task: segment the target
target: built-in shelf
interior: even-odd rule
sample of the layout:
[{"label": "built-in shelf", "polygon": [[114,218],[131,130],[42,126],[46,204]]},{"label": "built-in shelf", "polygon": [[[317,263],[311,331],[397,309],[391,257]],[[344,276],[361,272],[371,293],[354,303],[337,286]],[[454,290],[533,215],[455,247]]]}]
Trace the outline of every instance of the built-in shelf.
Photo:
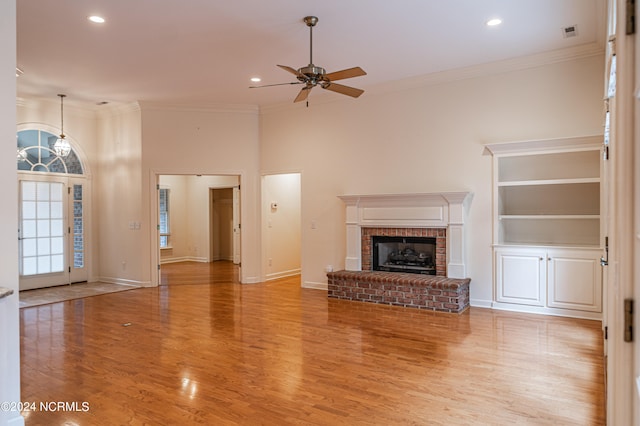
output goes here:
[{"label": "built-in shelf", "polygon": [[601,136],[519,142],[486,145],[487,150],[493,154],[494,180],[494,236],[493,240],[494,254],[495,297],[494,306],[508,309],[582,317],[597,319],[602,314],[600,257],[602,253],[601,212],[602,197],[601,180],[601,147],[603,140]]},{"label": "built-in shelf", "polygon": [[536,180],[510,181],[505,182],[501,181],[497,182],[497,186],[501,187],[506,186],[523,186],[546,185],[576,184],[591,183],[599,183],[601,178],[572,178],[570,179],[558,179]]}]

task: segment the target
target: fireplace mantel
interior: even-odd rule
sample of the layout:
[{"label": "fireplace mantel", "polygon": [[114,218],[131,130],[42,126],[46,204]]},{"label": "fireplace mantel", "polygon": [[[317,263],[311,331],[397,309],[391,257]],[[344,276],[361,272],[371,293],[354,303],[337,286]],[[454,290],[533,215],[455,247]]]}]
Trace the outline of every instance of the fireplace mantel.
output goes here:
[{"label": "fireplace mantel", "polygon": [[361,232],[363,227],[424,228],[447,228],[447,277],[452,278],[466,278],[465,231],[465,226],[466,211],[471,198],[471,192],[439,192],[436,193],[386,194],[350,195],[338,196],[346,205],[347,254],[345,261],[345,270],[350,271],[362,271],[362,261]]}]

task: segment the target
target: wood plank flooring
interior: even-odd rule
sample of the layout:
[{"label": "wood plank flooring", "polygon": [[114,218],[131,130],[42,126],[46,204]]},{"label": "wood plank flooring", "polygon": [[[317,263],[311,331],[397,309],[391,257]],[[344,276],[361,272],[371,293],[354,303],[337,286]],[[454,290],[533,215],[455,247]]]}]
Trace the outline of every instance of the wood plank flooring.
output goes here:
[{"label": "wood plank flooring", "polygon": [[[21,309],[21,348],[22,400],[32,402],[76,402],[80,410],[25,411],[26,425],[234,425],[581,425],[605,424],[602,337],[599,322],[471,308],[461,315],[429,312],[326,298],[325,291],[301,289],[298,277],[240,286],[230,265],[178,264],[162,268],[164,285]],[[88,403],[88,411],[82,411],[82,402]]]}]

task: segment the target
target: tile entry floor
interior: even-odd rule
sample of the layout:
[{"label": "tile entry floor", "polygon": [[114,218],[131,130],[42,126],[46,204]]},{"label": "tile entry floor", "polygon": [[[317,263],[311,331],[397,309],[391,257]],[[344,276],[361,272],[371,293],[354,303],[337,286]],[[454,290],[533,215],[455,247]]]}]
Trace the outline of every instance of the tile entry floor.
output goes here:
[{"label": "tile entry floor", "polygon": [[42,305],[52,303],[104,294],[117,292],[140,288],[139,286],[98,282],[90,283],[79,283],[68,285],[64,285],[39,289],[19,291],[19,307],[22,308]]}]

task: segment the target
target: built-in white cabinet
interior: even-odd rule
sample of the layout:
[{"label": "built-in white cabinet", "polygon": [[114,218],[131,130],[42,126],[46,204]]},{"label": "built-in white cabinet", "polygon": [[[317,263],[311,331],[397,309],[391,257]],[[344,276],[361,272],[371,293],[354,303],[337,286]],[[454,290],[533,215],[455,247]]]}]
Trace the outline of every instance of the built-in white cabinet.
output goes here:
[{"label": "built-in white cabinet", "polygon": [[540,307],[537,311],[544,313],[559,313],[569,316],[573,310],[576,317],[598,317],[587,313],[599,314],[602,309],[602,275],[600,263],[601,250],[597,249],[581,249],[538,247],[505,247],[495,248],[496,301],[499,307],[506,307],[506,304],[523,306],[520,310],[531,311],[526,306]]},{"label": "built-in white cabinet", "polygon": [[546,280],[546,255],[544,250],[520,248],[501,248],[495,250],[495,269],[497,294],[496,298],[498,302],[537,306],[545,306]]},{"label": "built-in white cabinet", "polygon": [[494,220],[494,273],[495,289],[494,306],[507,309],[593,318],[598,318],[602,310],[602,273],[600,262],[602,250],[601,207],[601,157],[602,136],[493,144],[485,146],[493,154]]},{"label": "built-in white cabinet", "polygon": [[599,313],[602,311],[602,268],[600,263],[601,251],[584,249],[556,249],[547,251],[547,307]]}]

